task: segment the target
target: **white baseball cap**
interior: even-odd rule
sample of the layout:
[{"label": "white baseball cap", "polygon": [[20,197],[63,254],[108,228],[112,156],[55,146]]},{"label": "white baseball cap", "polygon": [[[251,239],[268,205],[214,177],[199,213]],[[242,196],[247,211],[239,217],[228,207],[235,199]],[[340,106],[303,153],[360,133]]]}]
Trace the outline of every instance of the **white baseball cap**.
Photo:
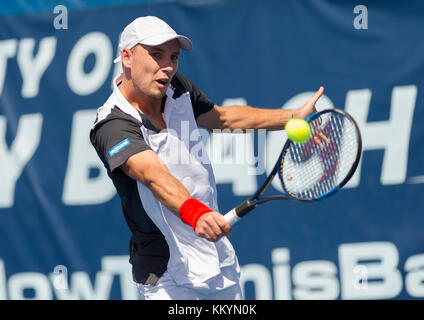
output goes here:
[{"label": "white baseball cap", "polygon": [[[124,47],[130,49],[139,43],[150,46],[155,46],[160,45],[168,41],[175,39],[179,39],[180,48],[188,51],[192,49],[192,43],[190,39],[184,36],[177,34],[165,21],[153,16],[146,16],[144,17],[139,17],[126,26],[121,35],[119,45],[119,52],[121,52]],[[114,61],[114,63],[121,61],[121,54]]]}]

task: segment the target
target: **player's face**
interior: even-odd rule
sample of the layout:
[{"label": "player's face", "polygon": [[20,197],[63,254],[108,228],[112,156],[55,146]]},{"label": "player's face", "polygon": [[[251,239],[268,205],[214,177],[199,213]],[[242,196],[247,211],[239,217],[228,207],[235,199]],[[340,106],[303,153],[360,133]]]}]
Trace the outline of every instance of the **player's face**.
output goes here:
[{"label": "player's face", "polygon": [[179,43],[177,39],[175,39],[158,46],[154,46],[138,45],[134,47],[132,51],[131,74],[135,89],[140,93],[154,99],[160,99],[164,96],[172,78],[177,71],[180,51]]}]

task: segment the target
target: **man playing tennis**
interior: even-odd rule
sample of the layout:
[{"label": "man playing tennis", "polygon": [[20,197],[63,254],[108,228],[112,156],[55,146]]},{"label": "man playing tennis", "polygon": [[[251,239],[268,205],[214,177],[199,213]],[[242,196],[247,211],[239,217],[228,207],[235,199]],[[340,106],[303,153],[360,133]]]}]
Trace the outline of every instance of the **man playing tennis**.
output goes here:
[{"label": "man playing tennis", "polygon": [[130,242],[130,261],[133,271],[133,278],[139,289],[142,299],[208,299],[225,300],[242,298],[239,277],[240,270],[236,255],[228,237],[233,229],[218,211],[216,186],[210,162],[192,150],[202,142],[199,134],[195,134],[199,126],[209,129],[261,129],[280,130],[291,117],[305,118],[315,110],[314,105],[323,92],[323,87],[303,106],[296,110],[263,109],[246,106],[221,107],[213,103],[193,83],[177,72],[180,50],[192,50],[192,43],[188,38],[177,34],[169,25],[154,16],[136,18],[122,32],[119,45],[121,55],[114,61],[122,63],[123,73],[115,79],[113,92],[103,106],[98,109],[97,117],[90,134],[91,141],[115,186],[121,199],[124,216],[132,234]]}]

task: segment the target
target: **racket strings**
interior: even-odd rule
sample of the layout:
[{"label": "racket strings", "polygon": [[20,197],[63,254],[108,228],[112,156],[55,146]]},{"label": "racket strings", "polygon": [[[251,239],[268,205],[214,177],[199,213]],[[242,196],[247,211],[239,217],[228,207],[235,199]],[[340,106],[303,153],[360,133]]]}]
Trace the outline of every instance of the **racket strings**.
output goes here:
[{"label": "racket strings", "polygon": [[349,119],[338,113],[332,112],[328,112],[315,119],[310,123],[312,136],[321,133],[328,139],[328,143],[321,139],[323,147],[320,147],[312,138],[303,144],[291,143],[289,149],[284,158],[284,166],[281,167],[280,177],[285,190],[290,194],[298,198],[309,199],[315,199],[331,191],[338,186],[345,177],[349,171],[356,158],[358,139],[354,125]]}]

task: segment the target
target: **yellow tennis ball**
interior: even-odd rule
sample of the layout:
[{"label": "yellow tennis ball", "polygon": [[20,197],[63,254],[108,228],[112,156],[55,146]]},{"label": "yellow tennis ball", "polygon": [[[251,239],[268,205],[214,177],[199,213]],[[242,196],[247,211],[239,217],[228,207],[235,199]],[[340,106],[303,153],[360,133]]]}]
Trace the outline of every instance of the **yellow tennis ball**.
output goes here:
[{"label": "yellow tennis ball", "polygon": [[311,134],[311,130],[309,125],[305,120],[298,118],[292,118],[286,123],[285,128],[286,131],[289,139],[294,142],[299,143],[304,143],[309,140]]}]

